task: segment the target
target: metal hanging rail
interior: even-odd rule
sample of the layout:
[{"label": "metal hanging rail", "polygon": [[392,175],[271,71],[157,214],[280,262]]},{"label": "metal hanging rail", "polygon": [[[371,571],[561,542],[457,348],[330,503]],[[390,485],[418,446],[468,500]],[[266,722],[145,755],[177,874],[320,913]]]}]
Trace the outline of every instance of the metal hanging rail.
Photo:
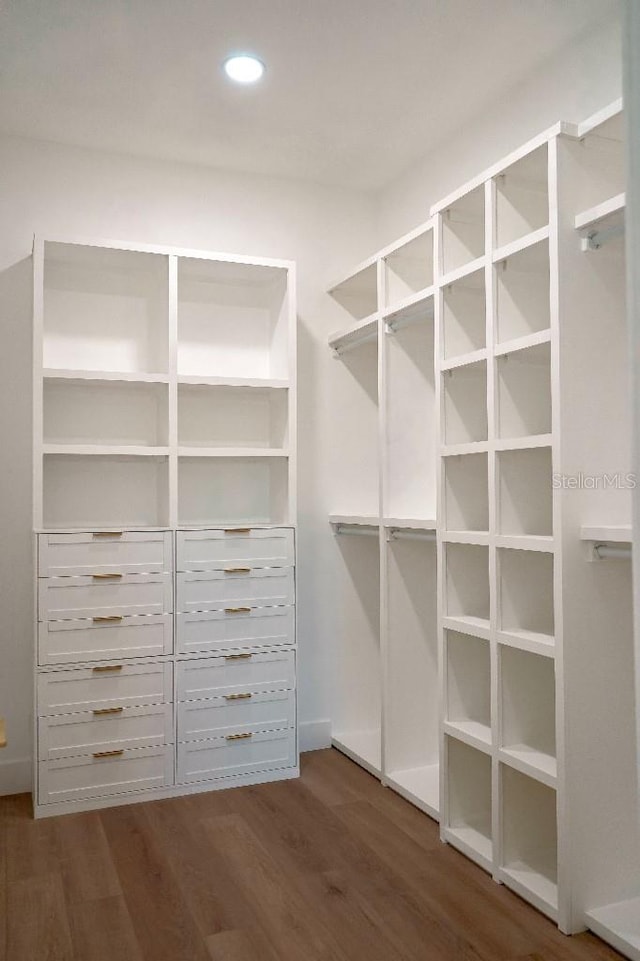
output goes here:
[{"label": "metal hanging rail", "polygon": [[358,524],[352,524],[338,523],[334,525],[334,535],[354,535],[379,536],[379,531],[378,527]]},{"label": "metal hanging rail", "polygon": [[436,541],[436,531],[422,531],[413,529],[397,528],[389,528],[387,535],[387,540],[390,541],[403,539],[404,540],[411,540],[432,542]]},{"label": "metal hanging rail", "polygon": [[632,559],[632,551],[631,547],[615,546],[604,543],[598,543],[600,544],[595,544],[593,549],[595,556],[599,559],[604,559],[608,558],[615,559]]}]

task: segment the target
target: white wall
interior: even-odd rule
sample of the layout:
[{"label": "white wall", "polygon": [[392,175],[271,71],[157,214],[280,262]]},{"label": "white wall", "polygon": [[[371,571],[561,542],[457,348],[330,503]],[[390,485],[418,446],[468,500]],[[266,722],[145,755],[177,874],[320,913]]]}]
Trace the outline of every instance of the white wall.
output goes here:
[{"label": "white wall", "polygon": [[328,720],[330,709],[330,667],[325,638],[331,634],[325,588],[329,566],[330,536],[327,527],[330,458],[325,446],[331,443],[331,432],[317,421],[327,411],[333,362],[325,343],[331,326],[321,293],[332,276],[364,255],[374,234],[374,204],[366,195],[270,178],[258,178],[199,167],[149,161],[12,138],[0,139],[0,320],[3,340],[0,355],[0,620],[0,714],[6,717],[9,746],[0,756],[0,794],[29,789],[32,715],[33,583],[30,503],[31,465],[31,260],[32,233],[83,235],[295,259],[299,269],[299,322],[300,510],[299,565],[300,714],[307,747],[328,736],[328,723],[314,727],[313,722]]},{"label": "white wall", "polygon": [[[560,120],[580,121],[622,95],[621,28],[619,20],[612,20],[584,36],[510,90],[505,90],[499,101],[487,103],[486,110],[469,118],[456,136],[439,145],[418,163],[379,194],[377,250],[428,219],[430,206],[536,135]],[[459,82],[469,82],[469,76]],[[437,90],[430,95],[442,95]]]}]

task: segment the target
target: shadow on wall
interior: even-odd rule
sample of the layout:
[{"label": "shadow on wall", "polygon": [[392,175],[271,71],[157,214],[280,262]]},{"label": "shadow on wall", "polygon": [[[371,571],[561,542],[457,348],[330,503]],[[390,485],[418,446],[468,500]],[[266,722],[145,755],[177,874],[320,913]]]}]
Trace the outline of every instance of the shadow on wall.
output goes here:
[{"label": "shadow on wall", "polygon": [[0,321],[3,347],[0,351],[0,520],[2,535],[0,554],[0,713],[6,720],[8,745],[0,763],[0,795],[29,789],[32,715],[33,612],[32,531],[31,499],[32,479],[32,260],[28,257],[0,272]]}]

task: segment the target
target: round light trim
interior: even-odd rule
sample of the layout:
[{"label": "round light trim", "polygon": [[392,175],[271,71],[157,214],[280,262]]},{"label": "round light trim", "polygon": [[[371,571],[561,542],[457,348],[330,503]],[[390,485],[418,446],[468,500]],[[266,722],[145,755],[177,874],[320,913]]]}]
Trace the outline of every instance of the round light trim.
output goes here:
[{"label": "round light trim", "polygon": [[247,54],[230,56],[224,63],[224,69],[228,77],[237,83],[248,84],[253,83],[261,79],[265,70],[264,64],[256,57]]}]

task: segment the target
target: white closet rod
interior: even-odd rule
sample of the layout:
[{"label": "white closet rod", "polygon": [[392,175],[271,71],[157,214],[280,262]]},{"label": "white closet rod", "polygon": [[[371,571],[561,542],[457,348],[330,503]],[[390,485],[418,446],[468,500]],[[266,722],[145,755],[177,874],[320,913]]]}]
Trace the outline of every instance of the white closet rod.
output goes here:
[{"label": "white closet rod", "polygon": [[333,532],[337,535],[356,535],[379,536],[379,531],[377,527],[361,525],[356,525],[336,524]]},{"label": "white closet rod", "polygon": [[335,357],[338,357],[347,352],[368,342],[377,340],[378,334],[376,329],[375,331],[361,336],[349,341],[343,345],[336,346],[333,348]]},{"label": "white closet rod", "polygon": [[589,232],[582,240],[582,250],[595,250],[599,249],[609,241],[618,236],[623,235],[625,229],[623,223],[606,228]]},{"label": "white closet rod", "polygon": [[594,552],[597,557],[601,559],[609,558],[622,559],[631,559],[632,555],[632,551],[630,547],[624,547],[612,546],[605,544],[596,544],[594,548]]},{"label": "white closet rod", "polygon": [[385,320],[385,324],[386,332],[390,334],[394,333],[399,330],[412,325],[419,323],[424,320],[433,319],[434,315],[434,311],[432,307],[431,309],[422,313],[416,312],[403,317],[402,316],[396,319],[392,318]]},{"label": "white closet rod", "polygon": [[401,539],[408,540],[414,540],[432,542],[436,542],[436,533],[433,531],[425,531],[411,530],[395,528],[391,528],[388,533],[388,541]]}]

